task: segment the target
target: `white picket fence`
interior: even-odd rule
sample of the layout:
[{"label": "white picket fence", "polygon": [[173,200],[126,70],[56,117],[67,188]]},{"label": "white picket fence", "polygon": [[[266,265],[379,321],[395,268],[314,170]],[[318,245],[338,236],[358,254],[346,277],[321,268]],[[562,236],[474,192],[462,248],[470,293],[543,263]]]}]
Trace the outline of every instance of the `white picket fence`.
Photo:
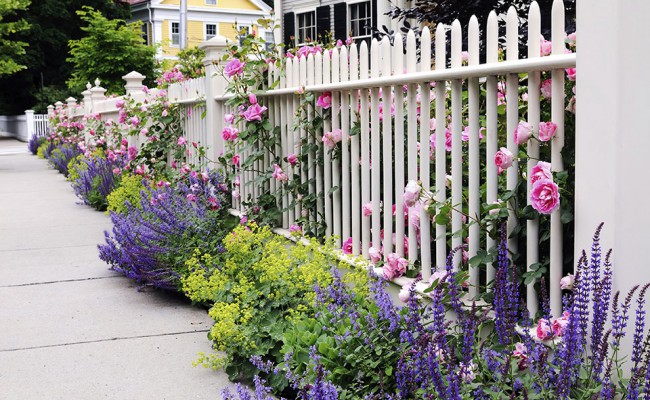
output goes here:
[{"label": "white picket fence", "polygon": [[[435,61],[431,54],[432,37],[428,28],[422,29],[419,58],[415,33],[406,34],[405,48],[399,32],[392,45],[388,38],[366,45],[343,47],[297,59],[284,59],[284,73],[271,65],[269,84],[280,81],[275,88],[258,94],[259,101],[267,107],[272,126],[280,128],[280,144],[272,155],[269,151],[251,168],[240,172],[240,198],[233,198],[233,207],[243,209],[243,199],[254,200],[267,189],[278,195],[278,203],[284,210],[282,224],[286,229],[304,214],[298,202],[283,190],[281,183],[271,180],[266,187],[254,183],[261,173],[272,168],[275,155],[284,160],[301,140],[317,141],[326,132],[341,128],[343,134],[340,156],[334,160],[326,150],[320,168],[297,166],[295,171],[284,161],[282,167],[299,175],[302,183],[311,182],[310,194],[319,194],[314,210],[307,210],[311,222],[325,222],[327,235],[339,236],[339,244],[352,237],[352,254],[367,256],[370,248],[383,246],[383,254],[396,253],[406,256],[404,241],[408,241],[408,260],[420,263],[422,278],[426,281],[435,269],[444,268],[449,250],[446,239],[451,232],[460,232],[468,223],[460,212],[452,212],[450,233],[445,225],[434,225],[425,210],[408,209],[408,220],[419,219],[420,247],[414,226],[402,217],[404,188],[409,181],[418,181],[442,203],[451,198],[452,205],[465,206],[470,216],[480,216],[482,203],[495,203],[503,190],[513,190],[518,184],[517,164],[507,170],[507,186],[499,188],[494,158],[499,140],[498,124],[499,82],[505,80],[507,135],[507,148],[515,155],[520,150],[512,137],[520,119],[518,87],[521,73],[528,76],[527,120],[536,132],[540,122],[540,73],[552,70],[552,93],[564,93],[565,69],[576,67],[576,54],[565,54],[564,6],[562,0],[555,0],[552,12],[552,55],[540,57],[541,16],[538,5],[533,1],[526,19],[528,27],[528,55],[522,59],[519,52],[520,19],[513,8],[506,15],[505,60],[499,61],[499,18],[493,12],[482,30],[476,18],[472,18],[467,32],[463,33],[458,20],[450,26],[438,25],[435,34]],[[205,49],[215,62],[207,65],[208,76],[171,85],[168,90],[170,101],[179,103],[187,115],[183,127],[188,141],[210,147],[208,160],[215,161],[226,149],[221,134],[225,115],[234,112],[225,102],[233,96],[225,92],[226,82],[217,65],[226,46],[212,47],[206,42]],[[539,229],[537,220],[527,222],[527,265],[535,264],[543,257],[550,258],[550,301],[553,314],[560,315],[562,307],[559,283],[563,266],[562,227],[559,210],[551,215],[550,254],[539,254]],[[321,94],[329,91],[332,97],[331,118],[326,119],[321,132],[308,138],[305,131],[292,129],[296,111],[305,99],[298,92]],[[561,152],[564,142],[565,99],[561,96],[552,96],[552,120],[558,128],[552,147],[552,170],[563,171]],[[85,112],[100,113],[107,118],[116,117],[115,99],[105,99],[101,88],[95,87],[84,93]],[[468,239],[456,234],[451,240],[451,249],[469,242],[468,253],[471,258],[481,248],[490,248],[496,243],[481,233],[477,224],[468,227]],[[478,294],[479,281],[490,282],[496,271],[488,265],[485,277],[480,277],[478,268],[470,268],[470,297]],[[539,145],[532,139],[528,144],[528,177],[539,155]],[[537,311],[537,295],[532,284],[527,287],[527,303],[531,314]],[[448,111],[452,134],[450,164],[444,151]],[[468,156],[462,160],[463,125],[469,126]],[[132,95],[143,96],[142,91],[135,90],[137,78],[125,78]],[[479,133],[485,120],[486,152],[481,154]],[[463,65],[463,34],[468,38],[467,65]],[[516,227],[517,219],[512,211],[507,225],[509,233]],[[372,215],[364,218],[361,207],[369,202],[372,206]],[[436,150],[431,158],[429,143],[434,133]],[[306,112],[310,119],[322,109],[309,107]],[[479,53],[482,31],[486,50],[483,58]],[[350,130],[356,124],[360,124],[360,134],[350,136]],[[307,165],[312,165],[318,154],[311,152]],[[480,103],[486,104],[486,115],[480,115]],[[430,127],[431,116],[437,120],[434,132]],[[399,217],[395,218],[390,210],[394,203]],[[479,191],[483,183],[487,188],[485,198]],[[451,109],[447,110],[446,96],[451,96]],[[470,176],[466,183],[462,180],[464,171]],[[516,243],[511,240],[510,248],[516,252]],[[391,103],[396,104],[393,116],[390,112]],[[468,91],[467,99],[463,99],[463,87]],[[200,161],[194,151],[191,161]],[[463,199],[463,189],[467,190],[469,198]],[[460,253],[454,261],[457,268],[460,261]],[[245,159],[247,154],[242,148],[240,156]],[[450,41],[451,55],[445,52]],[[429,115],[433,101],[434,115]],[[481,177],[482,165],[487,173]]]}]

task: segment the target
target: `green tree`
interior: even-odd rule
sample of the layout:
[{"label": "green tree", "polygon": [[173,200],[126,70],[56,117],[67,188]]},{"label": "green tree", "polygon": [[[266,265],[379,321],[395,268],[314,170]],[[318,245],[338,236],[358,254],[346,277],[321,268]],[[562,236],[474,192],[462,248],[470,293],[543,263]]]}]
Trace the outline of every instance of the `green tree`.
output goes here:
[{"label": "green tree", "polygon": [[122,76],[134,70],[144,75],[149,79],[154,76],[155,56],[155,49],[146,45],[141,35],[141,22],[127,23],[120,19],[108,19],[100,12],[88,7],[76,12],[87,25],[81,28],[87,35],[79,40],[73,40],[69,41],[70,53],[68,60],[73,66],[72,76],[67,82],[69,88],[78,93],[84,90],[85,84],[99,78],[103,86],[109,93],[124,94],[124,83]]},{"label": "green tree", "polygon": [[29,0],[2,0],[0,3],[0,76],[5,75],[9,75],[26,68],[18,58],[25,54],[25,50],[27,43],[15,40],[14,35],[19,32],[29,29],[29,24],[23,19],[15,18],[17,11],[26,9],[29,5]]}]

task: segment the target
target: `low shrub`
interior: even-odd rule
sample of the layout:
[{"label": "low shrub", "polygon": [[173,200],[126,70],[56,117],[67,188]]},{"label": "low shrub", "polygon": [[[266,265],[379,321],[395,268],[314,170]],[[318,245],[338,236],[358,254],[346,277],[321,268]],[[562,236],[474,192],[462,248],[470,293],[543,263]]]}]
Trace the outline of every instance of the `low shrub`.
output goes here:
[{"label": "low shrub", "polygon": [[51,152],[48,157],[50,165],[62,174],[67,177],[68,175],[68,166],[69,162],[77,157],[81,152],[76,144],[68,143],[61,143],[53,148]]},{"label": "low shrub", "polygon": [[171,290],[180,289],[180,279],[190,273],[184,262],[194,254],[195,249],[200,248],[210,254],[218,254],[220,250],[220,242],[237,221],[228,215],[224,203],[224,186],[221,182],[221,178],[215,171],[201,175],[189,176],[174,187],[164,184],[150,191],[140,191],[140,208],[127,204],[127,213],[110,212],[113,225],[112,234],[105,231],[106,243],[99,246],[99,256],[116,271],[145,285]]},{"label": "low shrub", "polygon": [[[231,379],[252,381],[253,376],[260,370],[249,361],[252,356],[263,357],[278,362],[282,360],[281,350],[284,334],[298,321],[314,316],[313,306],[316,296],[313,289],[316,285],[326,287],[332,280],[327,252],[317,251],[318,243],[290,245],[289,241],[273,233],[268,226],[262,228],[250,223],[250,226],[239,226],[222,241],[225,251],[219,258],[199,253],[186,262],[191,274],[182,280],[183,290],[192,301],[213,303],[209,315],[216,321],[209,334],[215,349],[226,355],[216,354],[201,360],[208,365],[223,367]],[[270,382],[279,393],[288,385],[282,375],[269,375]]]},{"label": "low shrub", "polygon": [[33,155],[37,155],[38,150],[42,143],[45,142],[45,137],[40,137],[36,135],[32,135],[29,140],[28,143],[28,149]]},{"label": "low shrub", "polygon": [[146,181],[142,177],[125,171],[122,175],[120,185],[107,196],[107,204],[108,202],[107,212],[115,212],[121,214],[127,213],[130,206],[141,209],[142,207],[140,202],[141,196],[141,192],[145,191],[149,188],[142,182]]},{"label": "low shrub", "polygon": [[71,164],[70,169],[70,180],[75,193],[84,203],[98,210],[103,211],[107,209],[108,204],[107,197],[112,192],[119,186],[121,178],[119,173],[114,171],[122,166],[124,162],[120,156],[114,158],[110,160],[106,158],[101,150],[98,150],[91,154],[75,158]]},{"label": "low shrub", "polygon": [[39,146],[37,150],[37,156],[42,159],[49,159],[51,154],[55,147],[55,143],[51,141],[46,139],[46,140],[42,142]]}]

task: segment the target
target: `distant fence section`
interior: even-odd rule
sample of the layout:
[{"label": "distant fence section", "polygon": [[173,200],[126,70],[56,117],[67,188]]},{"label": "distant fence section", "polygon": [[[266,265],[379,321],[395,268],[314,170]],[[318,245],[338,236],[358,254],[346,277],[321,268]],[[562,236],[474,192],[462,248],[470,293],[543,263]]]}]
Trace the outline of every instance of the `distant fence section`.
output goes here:
[{"label": "distant fence section", "polygon": [[0,116],[0,134],[7,136],[12,136],[22,141],[28,141],[32,135],[41,136],[45,136],[49,129],[49,124],[48,115],[44,114],[35,114],[33,110],[26,110],[24,115],[4,116]]}]

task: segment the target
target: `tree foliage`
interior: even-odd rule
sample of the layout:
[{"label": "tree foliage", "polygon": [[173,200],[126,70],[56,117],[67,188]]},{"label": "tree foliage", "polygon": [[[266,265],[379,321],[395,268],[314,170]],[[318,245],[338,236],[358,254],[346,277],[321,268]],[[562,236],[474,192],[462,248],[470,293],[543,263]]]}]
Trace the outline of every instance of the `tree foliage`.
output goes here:
[{"label": "tree foliage", "polygon": [[86,36],[78,40],[69,41],[70,53],[68,60],[73,66],[73,75],[67,82],[69,89],[81,92],[86,84],[99,78],[103,86],[110,93],[120,94],[124,92],[124,82],[121,77],[134,70],[149,78],[153,77],[155,63],[154,59],[155,49],[146,45],[141,35],[141,22],[127,23],[120,19],[108,19],[100,12],[89,7],[85,7],[76,13],[88,25],[82,28]]},{"label": "tree foliage", "polygon": [[17,11],[26,9],[29,5],[29,0],[2,0],[0,3],[0,76],[9,75],[26,68],[18,58],[25,54],[26,42],[15,40],[15,34],[29,29],[29,25],[25,19],[20,18],[16,18]]}]

